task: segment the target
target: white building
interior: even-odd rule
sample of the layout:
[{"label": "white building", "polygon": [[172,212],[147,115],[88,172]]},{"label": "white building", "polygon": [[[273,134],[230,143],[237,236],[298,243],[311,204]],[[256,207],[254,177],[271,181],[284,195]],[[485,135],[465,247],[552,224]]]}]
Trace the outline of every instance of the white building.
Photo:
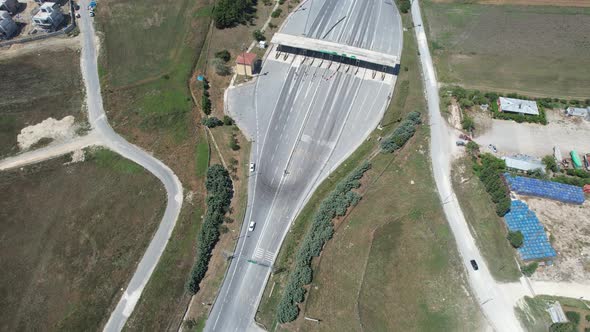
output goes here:
[{"label": "white building", "polygon": [[585,108],[569,107],[566,110],[566,114],[569,116],[574,116],[583,118],[590,121],[590,107]]},{"label": "white building", "polygon": [[12,19],[10,15],[7,11],[0,11],[0,39],[8,39],[15,35],[18,29],[18,27],[14,21]]},{"label": "white building", "polygon": [[41,5],[38,13],[33,17],[33,21],[34,25],[46,30],[56,30],[65,18],[61,11],[59,4],[51,2],[46,2]]},{"label": "white building", "polygon": [[524,171],[533,171],[538,169],[544,172],[545,166],[542,161],[536,158],[530,156],[518,154],[518,155],[503,157],[502,158],[505,162],[507,168]]},{"label": "white building", "polygon": [[539,115],[539,112],[537,104],[535,101],[526,100],[511,98],[500,97],[498,101],[499,109],[500,112],[505,112],[522,114],[533,115]]}]

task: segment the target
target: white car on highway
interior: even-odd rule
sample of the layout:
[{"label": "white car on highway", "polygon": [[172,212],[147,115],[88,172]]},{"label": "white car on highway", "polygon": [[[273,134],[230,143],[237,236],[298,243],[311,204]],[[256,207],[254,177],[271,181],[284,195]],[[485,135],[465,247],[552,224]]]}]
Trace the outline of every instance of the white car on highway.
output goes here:
[{"label": "white car on highway", "polygon": [[255,221],[251,221],[248,228],[249,231],[253,231],[255,227],[256,224]]},{"label": "white car on highway", "polygon": [[250,173],[254,172],[255,170],[255,163],[250,163],[249,169]]}]

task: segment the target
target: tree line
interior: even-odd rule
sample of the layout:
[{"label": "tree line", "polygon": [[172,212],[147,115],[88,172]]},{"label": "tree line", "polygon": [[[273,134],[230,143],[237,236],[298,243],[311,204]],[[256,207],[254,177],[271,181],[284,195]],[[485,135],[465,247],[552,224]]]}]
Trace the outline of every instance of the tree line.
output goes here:
[{"label": "tree line", "polygon": [[389,137],[385,139],[381,142],[381,146],[382,152],[389,153],[395,152],[403,146],[414,134],[416,130],[417,125],[421,124],[421,116],[420,112],[415,111],[409,113],[404,121],[402,121]]},{"label": "tree line", "polygon": [[502,217],[509,212],[511,205],[510,192],[508,186],[505,181],[503,174],[506,170],[505,161],[488,153],[480,154],[480,160],[481,164],[474,163],[474,170],[483,184],[486,190],[491,197],[496,206],[496,212],[498,216]]},{"label": "tree line", "polygon": [[312,271],[311,264],[313,257],[318,257],[326,242],[332,237],[334,230],[332,222],[333,218],[344,216],[349,207],[356,205],[362,197],[352,189],[360,187],[360,180],[363,176],[372,166],[368,163],[364,163],[339,183],[326,199],[322,201],[302,242],[296,255],[294,268],[290,274],[285,288],[277,308],[277,318],[280,323],[285,323],[290,322],[296,319],[299,313],[299,309],[298,304],[304,301],[306,290],[302,287],[312,282]]},{"label": "tree line", "polygon": [[228,171],[222,166],[218,164],[208,167],[205,184],[207,191],[207,196],[206,201],[207,207],[207,211],[204,218],[201,230],[198,236],[198,244],[196,261],[191,271],[187,286],[188,291],[192,296],[198,292],[200,283],[204,277],[208,267],[212,251],[219,238],[220,233],[219,228],[224,220],[224,216],[229,210],[233,193],[233,184]]},{"label": "tree line", "polygon": [[218,0],[213,11],[213,17],[215,25],[218,29],[222,29],[232,27],[240,24],[244,24],[252,20],[256,11],[256,0]]}]

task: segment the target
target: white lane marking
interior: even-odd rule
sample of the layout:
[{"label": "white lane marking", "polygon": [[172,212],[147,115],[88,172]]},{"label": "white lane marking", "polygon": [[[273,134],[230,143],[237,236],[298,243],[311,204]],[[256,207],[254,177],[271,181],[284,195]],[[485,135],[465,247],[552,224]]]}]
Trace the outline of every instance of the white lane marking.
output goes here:
[{"label": "white lane marking", "polygon": [[254,258],[256,259],[258,258],[262,258],[265,254],[265,250],[259,247],[258,246],[255,250]]}]

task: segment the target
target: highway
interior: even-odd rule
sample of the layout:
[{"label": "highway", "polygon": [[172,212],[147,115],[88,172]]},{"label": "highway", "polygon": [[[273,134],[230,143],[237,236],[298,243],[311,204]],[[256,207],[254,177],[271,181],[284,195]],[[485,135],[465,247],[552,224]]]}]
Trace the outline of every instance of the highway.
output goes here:
[{"label": "highway", "polygon": [[[392,93],[396,77],[392,74],[372,76],[372,71],[353,68],[293,54],[278,54],[271,49],[262,67],[262,74],[254,82],[227,90],[227,111],[253,142],[251,158],[257,169],[250,175],[247,211],[236,249],[222,286],[205,326],[205,331],[240,331],[261,329],[253,322],[255,314],[278,251],[292,223],[317,186],[366,139],[382,118]],[[401,20],[395,7],[388,7],[390,11],[379,16],[387,16],[392,25],[390,34],[382,42],[399,58],[402,43]],[[256,221],[256,228],[251,233],[246,229],[250,221]],[[377,29],[375,20],[364,23],[369,25],[367,31]],[[338,6],[350,5],[348,1],[341,1]],[[314,0],[319,6],[323,2]],[[300,13],[299,8],[292,15]]]},{"label": "highway", "polygon": [[98,41],[92,21],[85,9],[88,5],[88,0],[80,0],[81,16],[78,22],[82,37],[81,68],[86,90],[89,121],[95,134],[99,136],[103,145],[140,165],[156,176],[163,184],[167,193],[167,205],[161,222],[153,238],[138,265],[136,270],[104,328],[104,331],[121,331],[127,319],[131,314],[162,254],[178,218],[183,200],[183,189],[179,180],[172,170],[148,153],[133,145],[117,134],[110,126],[104,111],[97,66],[98,46]]},{"label": "highway", "polygon": [[[430,148],[432,167],[436,184],[445,214],[455,238],[457,246],[466,270],[469,283],[487,321],[497,331],[511,332],[522,331],[522,328],[514,313],[514,300],[502,291],[501,287],[493,278],[472,236],[450,181],[450,171],[452,154],[451,149],[454,139],[453,133],[448,127],[440,112],[439,105],[438,84],[422,22],[419,0],[413,0],[411,9],[415,32],[417,37],[430,118],[431,133]],[[478,262],[479,268],[478,272],[473,270],[470,263],[471,258]]]}]

